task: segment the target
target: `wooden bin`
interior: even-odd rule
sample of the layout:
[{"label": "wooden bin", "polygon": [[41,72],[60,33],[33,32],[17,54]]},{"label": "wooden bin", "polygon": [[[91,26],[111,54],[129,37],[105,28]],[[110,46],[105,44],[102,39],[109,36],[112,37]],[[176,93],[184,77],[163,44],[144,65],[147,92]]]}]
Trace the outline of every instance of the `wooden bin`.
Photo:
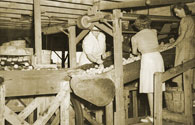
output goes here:
[{"label": "wooden bin", "polygon": [[166,106],[168,110],[173,112],[180,113],[184,112],[184,92],[182,91],[177,91],[173,89],[174,90],[171,90],[165,91],[165,98]]}]

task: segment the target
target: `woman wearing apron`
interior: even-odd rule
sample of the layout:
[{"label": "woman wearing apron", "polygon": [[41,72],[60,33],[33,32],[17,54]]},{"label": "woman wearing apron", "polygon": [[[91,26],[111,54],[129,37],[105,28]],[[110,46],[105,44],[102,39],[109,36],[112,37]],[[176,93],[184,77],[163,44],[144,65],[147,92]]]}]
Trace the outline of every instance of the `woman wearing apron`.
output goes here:
[{"label": "woman wearing apron", "polygon": [[[191,15],[191,11],[189,10],[188,6],[182,3],[179,3],[173,6],[173,10],[176,16],[180,18],[181,18],[179,29],[178,35],[179,33],[179,35],[177,39],[172,46],[172,47],[176,46],[176,53],[175,62],[175,66],[177,66],[183,63],[184,62],[194,58],[195,56],[195,23]],[[177,83],[178,87],[178,90],[182,90],[182,75],[179,75],[179,76],[173,79],[173,81]]]},{"label": "woman wearing apron", "polygon": [[89,33],[84,39],[82,45],[83,51],[80,57],[79,62],[79,66],[81,65],[93,63],[102,64],[103,62],[101,58],[101,56],[105,54],[106,49],[105,36],[102,32],[100,32],[98,28],[94,27],[93,27],[91,31]]},{"label": "woman wearing apron", "polygon": [[[153,29],[150,29],[150,25],[151,21],[148,17],[144,15],[140,15],[136,20],[134,24],[135,26],[139,31],[139,32],[134,35],[131,39],[132,45],[132,50],[133,54],[137,55],[138,54],[138,50],[141,54],[141,60],[140,79],[139,92],[142,93],[147,93],[150,108],[150,112],[151,116],[146,117],[145,119],[141,119],[142,122],[153,122],[153,84],[154,84],[153,80],[153,76],[155,72],[164,72],[164,64],[163,59],[159,51],[159,46],[157,38],[157,31]],[[165,90],[165,86],[163,83],[163,91]]]}]

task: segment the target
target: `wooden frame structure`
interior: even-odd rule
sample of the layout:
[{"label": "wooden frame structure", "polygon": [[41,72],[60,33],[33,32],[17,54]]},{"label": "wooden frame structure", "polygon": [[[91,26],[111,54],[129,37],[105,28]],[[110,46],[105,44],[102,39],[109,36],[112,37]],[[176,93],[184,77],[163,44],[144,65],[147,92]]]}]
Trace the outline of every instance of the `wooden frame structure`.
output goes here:
[{"label": "wooden frame structure", "polygon": [[[191,125],[193,124],[192,107],[192,85],[194,81],[193,80],[193,69],[195,66],[195,58],[186,62],[167,71],[163,73],[155,73],[154,94],[154,124],[157,125],[162,125],[162,119],[166,119],[174,121],[183,123],[187,125]],[[182,73],[183,73],[184,77],[184,105],[185,103],[184,113],[180,114],[176,113],[172,113],[166,110],[162,110],[162,83]]]},{"label": "wooden frame structure", "polygon": [[[106,124],[109,125],[114,125],[125,124],[125,113],[123,105],[124,105],[124,95],[123,97],[124,89],[123,77],[122,58],[122,30],[121,21],[122,13],[118,10],[113,10],[113,25],[112,29],[107,27],[106,25],[98,23],[94,23],[94,26],[95,25],[110,35],[113,36],[114,44],[114,63],[115,67],[114,74],[114,79],[116,87],[116,103],[116,112],[113,111],[113,102],[106,106]],[[84,30],[77,36],[76,37],[75,30],[75,26],[71,26],[71,21],[68,21],[68,24],[64,24],[58,27],[58,26],[43,29],[44,31],[45,32],[49,34],[49,32],[53,33],[62,32],[58,29],[70,26],[68,29],[69,38],[70,58],[70,68],[74,68],[76,65],[76,44],[90,31],[88,30]],[[35,5],[34,11],[35,13],[35,53],[37,57],[37,63],[41,65],[41,53],[42,43],[41,34],[42,30],[41,21],[41,13],[40,8],[42,8],[40,4],[40,0],[34,0],[34,3],[29,3]],[[45,115],[39,119],[36,123],[40,123],[41,124],[45,122],[44,118],[48,119],[51,113],[52,114],[55,108],[60,106],[59,97],[60,98],[63,99],[64,97],[59,95],[64,95],[66,94],[62,92],[62,89],[58,94],[59,98],[58,98],[55,99],[59,102],[55,105],[51,107],[49,114]],[[0,122],[4,117],[2,116],[4,112],[8,112],[10,110],[6,110],[4,103],[5,101],[4,99],[6,96],[5,92],[4,94],[5,86],[1,84],[1,97],[0,108],[5,110],[6,111],[2,110],[0,112]],[[101,6],[100,10],[113,9],[117,9],[117,7],[107,8],[106,9],[106,5],[111,3],[108,1],[103,1],[103,4],[101,1],[97,6]],[[22,117],[14,116],[14,120],[15,118],[19,124],[22,122],[27,124]],[[128,6],[133,3],[131,2],[126,2],[122,3],[121,3],[119,8],[123,8],[128,5]],[[80,15],[87,14],[86,10],[90,5],[90,8],[92,3],[86,7],[85,5],[85,11],[84,9]],[[145,0],[144,2],[140,0],[138,6],[145,6]],[[29,114],[30,110],[29,112],[24,111],[24,113]],[[162,4],[160,3],[155,3],[155,2],[151,4]],[[38,106],[34,105],[33,105],[35,109]],[[14,4],[10,7],[13,7],[13,5],[17,5],[19,4]],[[51,31],[55,28],[55,32]],[[67,98],[69,98],[68,94],[67,93]],[[172,0],[171,3],[175,2]],[[188,1],[193,1],[191,0],[185,0]],[[75,15],[74,19],[77,17]],[[3,122],[5,120],[2,120],[2,124]],[[69,116],[66,113],[67,117]],[[13,3],[14,0],[12,0]],[[25,116],[26,117],[29,115]]]},{"label": "wooden frame structure", "polygon": [[[49,74],[47,70],[47,75],[51,74],[50,75],[50,80],[45,80],[49,78],[44,78],[46,72],[44,73],[40,71],[28,72],[19,71],[21,76],[23,73],[23,77],[19,77],[15,74],[14,76],[14,71],[10,73],[6,71],[2,71],[3,75],[2,77],[6,80],[0,84],[0,108],[1,106],[0,115],[0,124],[3,125],[5,124],[5,120],[14,125],[17,124],[23,124],[27,125],[31,124],[36,125],[43,125],[47,123],[53,115],[54,113],[61,114],[56,116],[51,124],[55,124],[58,123],[68,125],[69,123],[69,115],[70,95],[70,91],[69,82],[64,80],[65,79],[64,74],[64,72],[50,72]],[[16,97],[33,96],[34,100],[30,103],[18,114],[17,114],[13,111],[6,105],[5,98],[10,97],[14,97],[12,96]],[[31,120],[32,123],[28,123],[25,119],[30,116],[30,115],[35,112],[36,112],[36,121]],[[24,89],[21,87],[17,88],[17,89],[10,86],[25,86]],[[56,73],[60,76],[57,81],[54,75]],[[52,100],[45,102],[49,98],[48,94],[52,96]],[[14,93],[12,89],[16,89]],[[30,78],[31,80],[29,84],[29,82]],[[52,91],[47,91],[50,89]],[[44,95],[45,96],[40,96],[40,95]],[[5,73],[7,72],[8,74]],[[10,80],[7,79],[12,79]]]}]

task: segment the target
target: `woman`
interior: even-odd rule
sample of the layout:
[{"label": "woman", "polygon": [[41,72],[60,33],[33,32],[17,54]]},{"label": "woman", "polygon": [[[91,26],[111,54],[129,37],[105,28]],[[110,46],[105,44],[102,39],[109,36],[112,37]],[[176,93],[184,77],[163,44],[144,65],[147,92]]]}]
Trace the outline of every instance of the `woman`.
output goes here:
[{"label": "woman", "polygon": [[[142,93],[147,93],[150,108],[150,112],[151,116],[145,118],[147,119],[145,119],[140,120],[143,122],[153,122],[153,76],[155,72],[164,72],[164,63],[161,55],[159,51],[159,46],[157,36],[157,31],[153,29],[150,28],[151,21],[148,17],[144,15],[140,15],[136,20],[134,24],[135,26],[139,31],[139,32],[134,35],[131,39],[132,45],[132,50],[133,54],[138,55],[138,50],[141,54],[141,62],[140,77],[140,81],[139,92]],[[163,83],[163,90],[165,90],[165,86]]]},{"label": "woman", "polygon": [[97,64],[101,65],[103,62],[101,58],[105,53],[106,49],[105,36],[98,28],[94,27],[93,27],[91,31],[89,33],[84,39],[82,45],[83,51],[80,57],[79,62],[79,66],[81,65],[93,63],[97,63]]},{"label": "woman", "polygon": [[[179,35],[177,39],[171,47],[176,46],[176,53],[175,62],[175,66],[182,64],[182,63],[191,59],[195,57],[195,24],[193,19],[191,15],[191,11],[189,10],[188,6],[182,3],[179,3],[173,6],[173,10],[176,16],[180,18],[181,18],[179,29],[178,35],[179,33]],[[178,90],[182,90],[182,75],[179,76],[172,80],[177,83],[178,87]]]}]

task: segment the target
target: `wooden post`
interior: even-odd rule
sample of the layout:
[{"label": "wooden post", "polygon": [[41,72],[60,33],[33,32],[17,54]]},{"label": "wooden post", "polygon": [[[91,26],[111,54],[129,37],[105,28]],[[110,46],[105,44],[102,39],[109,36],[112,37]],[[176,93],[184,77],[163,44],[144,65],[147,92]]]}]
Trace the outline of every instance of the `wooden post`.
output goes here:
[{"label": "wooden post", "polygon": [[162,79],[162,73],[158,73],[160,72],[156,73],[155,72],[154,79],[155,77],[154,84],[154,125],[162,125],[162,81],[161,83]]},{"label": "wooden post", "polygon": [[136,118],[138,117],[138,108],[137,95],[137,90],[135,91],[134,89],[132,92],[133,106],[133,117]]},{"label": "wooden post", "polygon": [[0,83],[0,124],[3,125],[5,124],[5,119],[4,115],[5,109],[5,85],[2,83]]},{"label": "wooden post", "polygon": [[193,76],[193,69],[189,69],[188,71],[184,72],[184,102],[185,100],[184,105],[185,105],[184,109],[184,113],[187,119],[186,121],[187,121],[186,125],[191,125],[193,124],[193,120],[192,109],[193,108],[192,105],[192,92]]},{"label": "wooden post", "polygon": [[37,64],[41,64],[42,62],[42,42],[41,27],[41,13],[40,0],[34,0],[34,30],[35,34],[34,32],[35,36],[35,48],[36,62]]},{"label": "wooden post", "polygon": [[114,9],[113,14],[115,18],[113,21],[113,33],[114,39],[113,37],[114,43],[114,60],[115,74],[115,78],[116,96],[116,112],[114,118],[114,124],[117,125],[124,125],[125,123],[125,117],[124,104],[123,87],[124,89],[123,78],[123,73],[122,56],[122,33],[121,20],[119,18],[121,15],[121,11],[119,10],[115,10]]},{"label": "wooden post", "polygon": [[69,82],[64,82],[63,84],[62,82],[62,86],[64,89],[62,90],[66,91],[66,94],[65,94],[63,99],[60,105],[60,124],[63,125],[69,125],[69,112],[70,98],[70,91]]},{"label": "wooden post", "polygon": [[103,110],[97,110],[96,112],[95,110],[95,114],[96,120],[97,122],[102,124],[103,122],[102,116],[103,114]]},{"label": "wooden post", "polygon": [[[76,31],[74,30],[76,30],[75,26],[71,26],[68,28],[69,34],[69,58],[70,68],[72,68],[76,67]],[[70,20],[69,21],[70,23]]]},{"label": "wooden post", "polygon": [[113,102],[110,103],[110,104],[106,106],[106,125],[113,125]]}]

